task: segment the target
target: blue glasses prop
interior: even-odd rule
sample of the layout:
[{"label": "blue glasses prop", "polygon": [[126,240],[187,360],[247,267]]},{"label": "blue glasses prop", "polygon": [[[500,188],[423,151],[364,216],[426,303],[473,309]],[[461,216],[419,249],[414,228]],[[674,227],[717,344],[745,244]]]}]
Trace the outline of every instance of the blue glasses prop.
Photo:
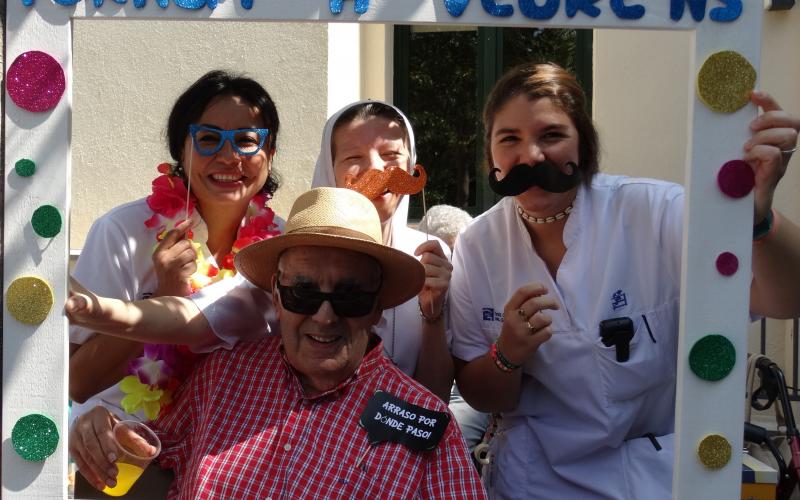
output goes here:
[{"label": "blue glasses prop", "polygon": [[191,124],[189,128],[195,149],[202,156],[211,156],[219,152],[227,140],[231,145],[233,150],[240,155],[249,156],[255,155],[262,149],[269,132],[267,128],[249,128],[225,130],[203,125]]}]

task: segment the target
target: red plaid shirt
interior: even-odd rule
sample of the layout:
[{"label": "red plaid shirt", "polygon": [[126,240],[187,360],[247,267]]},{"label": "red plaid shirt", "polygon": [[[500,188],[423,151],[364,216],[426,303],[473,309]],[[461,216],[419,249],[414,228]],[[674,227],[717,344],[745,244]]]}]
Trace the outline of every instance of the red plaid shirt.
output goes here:
[{"label": "red plaid shirt", "polygon": [[437,411],[447,411],[446,405],[394,366],[384,355],[380,345],[370,350],[353,376],[332,390],[313,398],[306,398],[295,374],[283,357],[278,336],[261,341],[238,344],[232,351],[218,350],[207,358],[187,382],[170,411],[154,423],[163,445],[160,461],[162,466],[174,469],[176,476],[170,492],[170,498],[200,499],[411,498],[486,498],[454,418],[450,423],[438,447],[431,452],[416,452],[394,442],[384,442],[370,447],[365,430],[357,422],[368,401],[377,390],[383,390],[413,404]]}]

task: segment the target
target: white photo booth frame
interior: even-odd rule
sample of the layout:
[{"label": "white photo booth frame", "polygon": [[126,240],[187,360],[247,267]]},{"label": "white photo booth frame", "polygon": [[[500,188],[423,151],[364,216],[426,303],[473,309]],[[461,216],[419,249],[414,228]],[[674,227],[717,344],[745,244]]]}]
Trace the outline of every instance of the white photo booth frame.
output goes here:
[{"label": "white photo booth frame", "polygon": [[[7,7],[6,71],[19,55],[32,50],[49,53],[63,68],[67,87],[58,104],[48,112],[32,113],[19,107],[5,94],[4,299],[8,304],[8,290],[13,280],[26,275],[39,276],[52,286],[56,302],[43,322],[33,325],[19,322],[3,307],[2,464],[2,497],[7,498],[62,498],[66,496],[68,334],[62,307],[66,294],[70,198],[71,40],[72,18],[92,18],[349,22],[587,28],[693,30],[692,79],[708,56],[722,50],[736,51],[759,69],[763,9],[762,0],[641,0],[641,4],[619,0],[595,3],[591,0],[349,0],[253,0],[250,9],[247,0],[158,0],[121,2],[125,0],[58,0],[9,0]],[[717,173],[725,162],[742,157],[742,145],[749,136],[748,123],[757,113],[753,104],[727,115],[708,110],[692,89],[687,123],[686,202],[681,283],[682,287],[676,411],[676,465],[673,480],[673,498],[739,498],[743,425],[742,390],[744,386],[751,254],[752,193],[740,199],[727,198],[717,187]],[[61,438],[55,453],[42,462],[28,462],[14,451],[11,438],[14,423],[27,414],[43,414],[54,420]],[[712,333],[725,335],[737,349],[734,371],[717,383],[699,379],[688,367],[688,352],[697,340]],[[734,456],[720,469],[705,468],[697,457],[698,444],[706,435],[719,434],[729,441]],[[36,208],[45,204],[57,207],[66,222],[61,232],[51,239],[41,238],[32,230],[31,215]],[[721,276],[713,263],[724,250],[738,256],[739,271],[730,277]],[[32,178],[15,174],[15,161],[26,157],[38,166]],[[567,9],[578,9],[570,18]]]}]

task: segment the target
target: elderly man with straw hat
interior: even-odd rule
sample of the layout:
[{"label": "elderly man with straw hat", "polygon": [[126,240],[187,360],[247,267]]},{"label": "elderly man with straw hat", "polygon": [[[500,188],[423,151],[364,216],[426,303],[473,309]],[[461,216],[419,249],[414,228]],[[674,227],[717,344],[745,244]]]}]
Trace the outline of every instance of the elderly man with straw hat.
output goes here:
[{"label": "elderly man with straw hat", "polygon": [[[294,204],[283,235],[247,247],[236,256],[236,267],[248,280],[272,292],[280,326],[280,335],[214,352],[203,361],[177,395],[172,408],[151,424],[163,443],[159,464],[175,470],[175,479],[169,496],[182,498],[485,498],[461,435],[442,401],[403,373],[385,357],[379,338],[371,331],[384,309],[400,304],[417,294],[424,282],[424,269],[413,257],[382,244],[380,220],[374,206],[360,194],[347,189],[319,188],[301,195]],[[84,475],[99,486],[116,482],[111,429],[116,417],[100,406],[78,420],[70,433],[70,450]]]}]

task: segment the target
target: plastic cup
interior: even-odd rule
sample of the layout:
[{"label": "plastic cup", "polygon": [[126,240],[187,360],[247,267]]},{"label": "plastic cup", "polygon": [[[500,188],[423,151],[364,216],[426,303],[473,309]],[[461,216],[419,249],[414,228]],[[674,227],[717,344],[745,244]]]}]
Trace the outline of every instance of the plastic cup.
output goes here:
[{"label": "plastic cup", "polygon": [[161,450],[161,443],[157,436],[143,423],[130,420],[124,420],[116,423],[112,431],[115,444],[117,448],[117,460],[115,461],[118,471],[116,486],[103,488],[103,493],[112,496],[124,496],[136,482],[148,466],[159,454]]}]

